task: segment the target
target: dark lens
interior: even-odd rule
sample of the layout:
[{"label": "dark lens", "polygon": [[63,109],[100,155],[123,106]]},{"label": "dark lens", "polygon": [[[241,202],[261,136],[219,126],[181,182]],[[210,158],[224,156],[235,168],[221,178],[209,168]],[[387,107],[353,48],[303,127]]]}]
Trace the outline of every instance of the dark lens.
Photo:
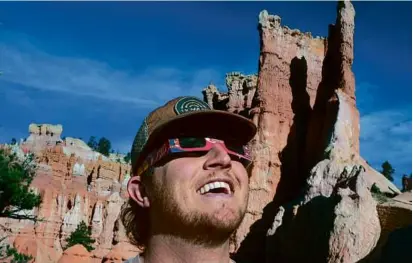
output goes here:
[{"label": "dark lens", "polygon": [[237,145],[230,142],[229,143],[225,142],[225,146],[230,150],[239,154],[244,155],[245,153],[244,149],[242,145]]},{"label": "dark lens", "polygon": [[179,138],[179,143],[182,148],[195,148],[204,147],[206,144],[205,138],[198,138],[190,137],[187,137],[183,138]]}]

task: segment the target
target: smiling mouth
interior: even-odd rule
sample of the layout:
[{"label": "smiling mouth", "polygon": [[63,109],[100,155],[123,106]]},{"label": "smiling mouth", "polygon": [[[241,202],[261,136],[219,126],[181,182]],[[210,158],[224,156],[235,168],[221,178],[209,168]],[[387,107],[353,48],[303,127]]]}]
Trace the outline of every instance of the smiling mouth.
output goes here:
[{"label": "smiling mouth", "polygon": [[209,194],[223,194],[228,195],[232,194],[231,188],[229,184],[225,182],[221,181],[217,181],[215,182],[207,183],[196,192],[202,195]]}]

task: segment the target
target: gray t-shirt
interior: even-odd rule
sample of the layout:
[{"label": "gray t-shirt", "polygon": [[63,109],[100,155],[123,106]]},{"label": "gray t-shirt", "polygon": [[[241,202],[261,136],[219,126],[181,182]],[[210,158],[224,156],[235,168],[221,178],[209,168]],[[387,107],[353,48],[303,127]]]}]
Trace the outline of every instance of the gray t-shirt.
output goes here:
[{"label": "gray t-shirt", "polygon": [[123,262],[124,263],[140,263],[139,255],[136,255],[138,256],[129,259]]}]

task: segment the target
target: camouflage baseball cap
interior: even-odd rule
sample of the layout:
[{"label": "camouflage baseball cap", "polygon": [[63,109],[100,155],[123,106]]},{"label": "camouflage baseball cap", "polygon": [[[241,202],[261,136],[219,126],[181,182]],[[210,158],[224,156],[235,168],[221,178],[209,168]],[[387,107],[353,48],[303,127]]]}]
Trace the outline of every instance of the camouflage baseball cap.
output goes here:
[{"label": "camouflage baseball cap", "polygon": [[254,137],[257,128],[253,122],[242,116],[232,113],[224,111],[211,109],[207,103],[195,97],[184,96],[170,100],[164,105],[151,112],[143,121],[136,135],[131,149],[132,175],[134,175],[137,169],[152,150],[158,147],[168,139],[180,136],[193,136],[216,137],[224,139],[235,140],[241,144],[246,144]]}]

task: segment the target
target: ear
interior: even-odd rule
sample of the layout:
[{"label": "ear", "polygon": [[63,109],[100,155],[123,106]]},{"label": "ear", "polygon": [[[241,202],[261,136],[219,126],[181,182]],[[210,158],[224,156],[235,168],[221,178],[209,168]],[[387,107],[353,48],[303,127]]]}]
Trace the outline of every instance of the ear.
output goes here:
[{"label": "ear", "polygon": [[150,206],[149,200],[147,196],[143,185],[140,176],[135,176],[130,179],[130,180],[128,184],[127,189],[129,196],[140,206],[144,208],[146,208]]}]

